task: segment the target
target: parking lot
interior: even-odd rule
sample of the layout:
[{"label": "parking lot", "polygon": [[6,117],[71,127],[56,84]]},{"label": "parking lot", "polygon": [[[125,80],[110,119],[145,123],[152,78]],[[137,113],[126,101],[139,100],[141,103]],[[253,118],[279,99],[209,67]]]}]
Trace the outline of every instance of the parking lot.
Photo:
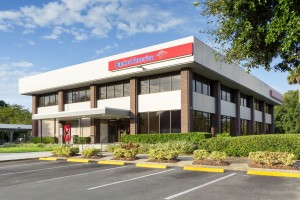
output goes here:
[{"label": "parking lot", "polygon": [[251,200],[256,199],[272,200],[281,199],[300,199],[300,179],[290,178],[268,177],[256,176],[248,175],[244,172],[234,171],[230,171],[223,173],[212,173],[185,171],[180,168],[156,169],[138,168],[133,165],[118,166],[102,165],[95,163],[68,163],[64,161],[44,161],[33,160],[29,161],[17,161],[0,163],[0,200],[61,200],[66,199],[79,200],[86,199],[90,200],[95,199],[109,199],[113,200],[124,199],[186,199],[247,199]]}]

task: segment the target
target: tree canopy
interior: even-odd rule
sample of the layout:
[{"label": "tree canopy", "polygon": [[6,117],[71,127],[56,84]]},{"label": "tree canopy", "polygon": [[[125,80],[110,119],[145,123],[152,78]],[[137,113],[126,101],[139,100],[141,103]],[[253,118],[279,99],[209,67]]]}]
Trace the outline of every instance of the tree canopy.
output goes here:
[{"label": "tree canopy", "polygon": [[298,91],[296,91],[290,90],[284,94],[284,100],[281,106],[275,106],[274,112],[275,130],[276,133],[298,133],[299,128],[298,117],[299,106],[298,101]]},{"label": "tree canopy", "polygon": [[31,118],[32,114],[31,113],[28,109],[24,109],[22,106],[15,104],[11,105],[1,100],[0,101],[0,123],[5,124],[31,124]]},{"label": "tree canopy", "polygon": [[[263,67],[267,70],[273,69],[283,71],[288,71],[300,67],[300,4],[299,0],[201,0],[193,3],[196,6],[201,6],[202,10],[202,15],[207,16],[214,16],[217,26],[213,26],[205,33],[209,33],[214,41],[221,46],[222,53],[224,53],[224,61],[241,65],[249,69],[254,68]],[[276,60],[275,64],[271,63]]]}]

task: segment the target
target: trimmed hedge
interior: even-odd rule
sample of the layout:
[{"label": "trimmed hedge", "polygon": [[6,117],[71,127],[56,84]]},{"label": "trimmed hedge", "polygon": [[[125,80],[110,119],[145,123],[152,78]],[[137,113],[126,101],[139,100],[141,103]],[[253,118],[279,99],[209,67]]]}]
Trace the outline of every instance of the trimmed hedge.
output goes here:
[{"label": "trimmed hedge", "polygon": [[40,143],[49,144],[53,144],[58,143],[58,138],[56,137],[41,137],[43,138],[39,137],[34,137],[30,139],[30,142],[35,144]]},{"label": "trimmed hedge", "polygon": [[121,137],[121,142],[128,143],[128,142],[139,143],[151,143],[149,144],[162,143],[172,141],[189,141],[195,143],[197,143],[202,140],[213,137],[211,133],[201,132],[191,132],[187,133],[182,133],[154,134],[145,134],[129,135],[125,135]]},{"label": "trimmed hedge", "polygon": [[199,149],[205,149],[209,151],[224,151],[229,156],[233,156],[237,157],[244,156],[244,157],[248,156],[250,152],[262,151],[281,152],[287,152],[292,153],[297,157],[295,158],[300,158],[300,134],[270,134],[266,135],[260,135],[242,136],[236,137],[220,138],[216,137],[205,140],[200,140],[199,145]]},{"label": "trimmed hedge", "polygon": [[76,135],[74,135],[73,138],[73,144],[90,144],[91,142],[91,138],[89,137],[80,137]]}]

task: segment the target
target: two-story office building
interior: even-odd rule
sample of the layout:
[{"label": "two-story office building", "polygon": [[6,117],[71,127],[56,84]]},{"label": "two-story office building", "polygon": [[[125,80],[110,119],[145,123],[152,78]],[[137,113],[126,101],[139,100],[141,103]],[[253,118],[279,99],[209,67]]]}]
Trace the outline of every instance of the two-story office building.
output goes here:
[{"label": "two-story office building", "polygon": [[90,136],[94,144],[104,140],[111,142],[119,140],[121,134],[155,133],[160,134],[206,131],[215,133],[228,132],[234,135],[273,133],[274,129],[274,105],[280,105],[283,98],[281,94],[257,78],[247,73],[240,67],[216,61],[214,51],[209,47],[194,37],[189,37],[88,62],[20,79],[19,84],[19,92],[24,95],[32,95],[32,128],[34,136],[55,136],[62,140],[66,131],[70,132],[72,136]]}]

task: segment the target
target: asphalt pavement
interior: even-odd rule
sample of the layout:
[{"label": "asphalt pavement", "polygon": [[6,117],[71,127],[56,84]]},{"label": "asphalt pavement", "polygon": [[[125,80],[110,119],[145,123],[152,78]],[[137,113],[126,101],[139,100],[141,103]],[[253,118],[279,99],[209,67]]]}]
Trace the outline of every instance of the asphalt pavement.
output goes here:
[{"label": "asphalt pavement", "polygon": [[128,200],[184,199],[189,200],[195,199],[212,200],[224,199],[263,200],[300,199],[300,179],[290,178],[253,176],[241,171],[227,171],[224,173],[215,173],[184,171],[178,167],[170,167],[167,169],[158,169],[138,168],[131,164],[123,166],[104,165],[100,165],[95,162],[87,163],[70,163],[63,161],[50,161],[28,160],[22,161],[0,162],[0,199],[7,200],[70,200],[83,200],[81,199],[92,200],[96,199],[103,200]]}]

